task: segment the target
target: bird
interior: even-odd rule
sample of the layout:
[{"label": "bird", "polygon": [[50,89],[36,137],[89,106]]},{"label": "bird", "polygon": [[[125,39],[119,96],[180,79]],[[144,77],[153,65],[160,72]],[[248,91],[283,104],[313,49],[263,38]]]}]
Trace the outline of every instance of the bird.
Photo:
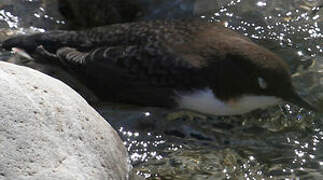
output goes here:
[{"label": "bird", "polygon": [[2,43],[3,48],[9,50],[15,47],[24,50],[36,59],[60,65],[72,73],[99,97],[102,101],[118,102],[149,106],[154,106],[175,109],[184,109],[207,114],[224,116],[244,114],[257,109],[263,109],[286,101],[312,111],[318,111],[318,109],[299,96],[292,83],[289,68],[282,58],[265,48],[253,42],[248,38],[236,32],[225,27],[220,23],[213,23],[200,20],[155,20],[108,25],[85,30],[56,30],[28,35],[22,35],[10,38]]}]

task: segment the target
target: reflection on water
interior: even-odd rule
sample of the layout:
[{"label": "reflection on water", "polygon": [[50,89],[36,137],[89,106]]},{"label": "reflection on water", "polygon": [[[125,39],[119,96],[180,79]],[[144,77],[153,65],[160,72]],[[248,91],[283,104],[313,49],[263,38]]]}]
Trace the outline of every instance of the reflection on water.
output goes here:
[{"label": "reflection on water", "polygon": [[[12,28],[16,28],[24,30],[23,28],[28,29],[30,28],[35,29],[52,29],[60,27],[65,24],[64,18],[58,13],[57,8],[57,2],[53,0],[27,0],[29,1],[23,0],[1,0],[0,5],[0,28],[4,28],[8,27]],[[31,30],[27,30],[28,32]]]},{"label": "reflection on water", "polygon": [[[166,116],[168,112],[162,109],[144,107],[115,107],[108,105],[96,108],[117,129],[124,140],[136,172],[149,179],[292,179],[323,179],[323,132],[322,115],[306,111],[288,104],[262,111],[258,111],[247,115],[231,117],[193,117],[185,116],[171,120],[167,120]],[[215,9],[208,13],[200,15],[202,18],[212,22],[221,22],[224,26],[236,30],[260,44],[279,54],[290,64],[295,84],[300,93],[312,102],[319,104],[323,109],[323,38],[322,32],[323,20],[323,10],[318,0],[219,0]],[[4,0],[0,5],[0,28],[9,28],[36,27],[42,29],[49,29],[56,28],[55,24],[64,25],[62,18],[44,7],[47,1],[8,1]],[[8,56],[8,52],[3,52],[0,59]],[[31,20],[36,19],[37,23],[30,24]],[[30,28],[24,28],[23,32],[29,32]],[[8,29],[0,31],[0,35],[8,30]],[[207,0],[203,0],[203,4],[207,4]],[[18,13],[18,9],[26,10]],[[9,35],[15,32],[10,30]],[[200,4],[198,8],[204,8]]]},{"label": "reflection on water", "polygon": [[18,28],[18,17],[17,17],[13,15],[9,12],[2,10],[0,10],[0,18],[1,16],[0,20],[6,22],[10,28]]}]

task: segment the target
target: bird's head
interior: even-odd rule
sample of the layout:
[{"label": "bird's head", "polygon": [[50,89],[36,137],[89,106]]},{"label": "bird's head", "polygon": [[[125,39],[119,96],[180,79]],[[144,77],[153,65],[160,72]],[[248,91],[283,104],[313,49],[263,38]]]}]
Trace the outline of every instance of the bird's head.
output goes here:
[{"label": "bird's head", "polygon": [[[241,53],[241,51],[236,53],[228,53],[223,57],[213,61],[211,66],[213,70],[212,80],[214,85],[211,89],[212,89],[217,97],[229,105],[234,108],[240,108],[242,113],[250,111],[259,108],[264,108],[268,106],[277,104],[283,101],[289,102],[309,110],[318,111],[318,109],[300,97],[293,86],[288,66],[281,58],[264,48],[258,46],[255,48],[260,48],[262,49],[257,49],[248,53]],[[253,47],[249,47],[249,50],[253,50]]]}]

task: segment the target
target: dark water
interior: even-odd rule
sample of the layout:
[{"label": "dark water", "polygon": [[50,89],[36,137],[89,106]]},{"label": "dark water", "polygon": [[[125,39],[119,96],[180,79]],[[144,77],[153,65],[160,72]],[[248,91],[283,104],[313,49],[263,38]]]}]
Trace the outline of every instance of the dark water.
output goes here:
[{"label": "dark water", "polygon": [[[122,105],[110,105],[106,104],[96,107],[117,130],[125,141],[135,172],[149,179],[323,179],[323,116],[287,104],[241,116],[229,117],[209,117],[201,115],[177,115],[160,108],[138,107]],[[221,22],[229,28],[236,30],[260,44],[281,55],[291,67],[295,84],[300,93],[310,101],[323,106],[323,37],[321,29],[323,25],[323,10],[318,9],[321,4],[318,0],[232,0],[221,0],[211,3],[213,7],[200,5],[193,7],[194,13],[209,21]],[[63,18],[56,12],[54,1],[18,0],[1,0],[0,5],[0,39],[19,33],[28,33],[35,30],[42,31],[59,27],[65,24]],[[0,52],[0,59],[5,59],[12,54],[8,52]],[[201,9],[213,9],[204,15]],[[208,0],[200,0],[201,3]]]}]

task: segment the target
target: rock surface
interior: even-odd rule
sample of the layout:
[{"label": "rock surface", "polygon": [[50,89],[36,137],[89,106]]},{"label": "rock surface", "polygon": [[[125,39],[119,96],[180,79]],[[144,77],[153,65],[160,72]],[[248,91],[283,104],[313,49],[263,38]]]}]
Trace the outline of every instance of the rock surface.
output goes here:
[{"label": "rock surface", "polygon": [[71,72],[67,71],[63,67],[56,64],[39,61],[33,59],[29,59],[18,54],[18,55],[13,56],[5,59],[4,61],[23,66],[29,67],[36,70],[55,78],[60,80],[71,87],[72,88],[82,96],[88,103],[93,104],[98,103],[99,101],[98,97],[89,89],[81,82]]},{"label": "rock surface", "polygon": [[92,108],[88,105],[84,99],[69,87],[57,80],[32,69],[3,62],[0,62],[0,83],[2,89],[0,93],[0,179],[13,179],[17,180],[24,179],[58,179],[62,180],[83,179],[127,179],[130,168],[125,147],[115,130]]}]

